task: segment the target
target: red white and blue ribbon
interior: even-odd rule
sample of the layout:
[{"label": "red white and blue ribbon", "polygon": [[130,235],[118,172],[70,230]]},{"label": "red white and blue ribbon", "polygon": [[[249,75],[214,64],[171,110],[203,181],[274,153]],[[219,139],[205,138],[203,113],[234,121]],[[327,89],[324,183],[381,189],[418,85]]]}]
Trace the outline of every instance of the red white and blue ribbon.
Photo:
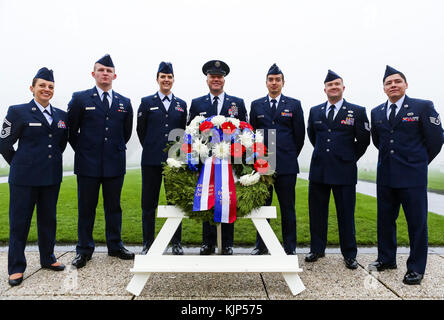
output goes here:
[{"label": "red white and blue ribbon", "polygon": [[232,171],[231,164],[226,160],[221,160],[214,157],[211,157],[206,159],[201,171],[195,191],[193,206],[193,211],[203,211],[208,210],[214,207],[214,222],[223,223],[233,223],[236,219],[236,212],[237,204],[234,179]]},{"label": "red white and blue ribbon", "polygon": [[237,204],[235,187],[231,164],[225,159],[221,160],[216,158],[214,164],[215,186],[215,190],[216,192],[214,222],[225,223],[233,223],[236,219],[236,210]]},{"label": "red white and blue ribbon", "polygon": [[211,209],[214,206],[215,202],[214,174],[214,161],[212,157],[206,159],[205,163],[204,163],[196,186],[193,205],[193,211],[203,211]]}]

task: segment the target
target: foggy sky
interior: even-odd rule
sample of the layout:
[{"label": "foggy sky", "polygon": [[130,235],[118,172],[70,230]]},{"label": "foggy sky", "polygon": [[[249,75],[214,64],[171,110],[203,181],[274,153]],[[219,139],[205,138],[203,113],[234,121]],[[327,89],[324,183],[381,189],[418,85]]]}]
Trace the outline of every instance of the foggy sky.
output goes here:
[{"label": "foggy sky", "polygon": [[[311,107],[327,100],[323,90],[323,81],[329,68],[343,77],[345,86],[344,98],[350,102],[365,106],[369,119],[371,109],[387,100],[382,88],[382,78],[387,64],[405,73],[409,86],[407,96],[432,100],[438,112],[444,117],[444,91],[443,87],[444,63],[444,4],[440,1],[362,1],[276,1],[207,1],[118,1],[14,1],[0,0],[0,122],[3,120],[10,105],[28,102],[33,98],[29,88],[31,81],[38,69],[44,66],[54,70],[56,90],[51,104],[65,110],[73,92],[94,87],[94,82],[91,73],[94,62],[106,53],[110,53],[115,65],[117,77],[113,85],[114,90],[130,98],[135,114],[142,98],[157,91],[156,73],[160,61],[172,61],[175,75],[174,94],[183,99],[190,105],[191,99],[209,93],[201,67],[207,60],[221,59],[230,66],[231,72],[226,78],[225,92],[243,98],[249,111],[250,102],[266,95],[265,76],[269,67],[275,62],[283,70],[285,77],[284,94],[301,100],[306,121]],[[141,150],[134,127],[127,154],[128,163],[137,165],[140,161]],[[376,169],[377,151],[371,144],[359,164],[360,168]],[[307,138],[300,159],[302,166],[308,167],[312,148]],[[430,165],[444,171],[444,151]],[[73,163],[73,150],[69,146],[64,154],[65,164]],[[6,162],[1,158],[0,166],[6,166]]]}]

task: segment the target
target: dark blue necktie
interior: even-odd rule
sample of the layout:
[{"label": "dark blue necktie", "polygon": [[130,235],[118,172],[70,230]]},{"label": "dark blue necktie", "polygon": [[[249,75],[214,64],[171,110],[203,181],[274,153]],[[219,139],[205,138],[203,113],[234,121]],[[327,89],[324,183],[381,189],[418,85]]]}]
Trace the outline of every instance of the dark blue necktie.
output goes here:
[{"label": "dark blue necktie", "polygon": [[272,105],[271,108],[271,112],[272,118],[274,118],[276,111],[276,105],[277,101],[276,99],[272,99],[271,101]]},{"label": "dark blue necktie", "polygon": [[218,115],[218,96],[215,96],[214,99],[212,106],[213,110],[213,115]]},{"label": "dark blue necktie", "polygon": [[391,104],[390,109],[391,107],[391,111],[389,115],[389,120],[390,126],[392,126],[393,127],[395,119],[396,113],[396,108],[397,108],[396,104]]},{"label": "dark blue necktie", "polygon": [[105,110],[108,110],[109,108],[108,93],[109,92],[104,92],[103,95],[103,105],[105,108]]},{"label": "dark blue necktie", "polygon": [[46,109],[42,112],[45,113],[49,116],[49,119],[47,118],[48,123],[51,125],[52,123],[52,117],[48,110],[47,111]]},{"label": "dark blue necktie", "polygon": [[330,124],[333,123],[334,113],[335,105],[331,105],[330,108],[328,115],[328,121]]},{"label": "dark blue necktie", "polygon": [[167,96],[166,96],[161,100],[163,101],[167,100],[170,101],[169,97]]}]

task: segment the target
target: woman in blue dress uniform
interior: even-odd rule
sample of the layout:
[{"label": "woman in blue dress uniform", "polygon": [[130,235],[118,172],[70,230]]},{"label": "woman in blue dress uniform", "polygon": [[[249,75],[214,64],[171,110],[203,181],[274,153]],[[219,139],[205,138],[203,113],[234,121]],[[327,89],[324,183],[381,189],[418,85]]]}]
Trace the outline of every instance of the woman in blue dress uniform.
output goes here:
[{"label": "woman in blue dress uniform", "polygon": [[[67,144],[68,132],[66,122],[66,112],[51,106],[50,101],[54,93],[54,82],[53,71],[46,68],[41,68],[34,78],[30,89],[35,98],[28,103],[9,107],[0,135],[0,152],[10,166],[9,181],[10,196],[9,215],[10,234],[9,239],[8,264],[9,282],[11,286],[19,285],[23,280],[23,274],[27,266],[24,252],[34,209],[37,206],[37,221],[38,241],[41,267],[59,272],[65,269],[64,265],[57,261],[54,252],[56,233],[56,209],[62,174],[62,154]],[[18,141],[17,151],[12,146]]]}]

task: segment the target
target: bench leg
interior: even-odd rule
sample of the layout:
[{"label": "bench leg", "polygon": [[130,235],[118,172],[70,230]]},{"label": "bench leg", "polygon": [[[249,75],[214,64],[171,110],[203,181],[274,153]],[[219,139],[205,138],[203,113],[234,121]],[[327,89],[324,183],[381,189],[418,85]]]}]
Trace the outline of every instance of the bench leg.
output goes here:
[{"label": "bench leg", "polygon": [[137,296],[139,296],[143,289],[150,276],[150,273],[144,273],[146,274],[139,273],[141,274],[135,274],[128,285],[126,289],[129,292]]},{"label": "bench leg", "polygon": [[[271,227],[266,219],[257,219],[251,218],[254,224],[269,251],[271,255],[281,256],[286,254],[275,234]],[[305,286],[297,273],[282,273],[283,276],[289,288],[293,295],[296,295],[305,290]]]}]

